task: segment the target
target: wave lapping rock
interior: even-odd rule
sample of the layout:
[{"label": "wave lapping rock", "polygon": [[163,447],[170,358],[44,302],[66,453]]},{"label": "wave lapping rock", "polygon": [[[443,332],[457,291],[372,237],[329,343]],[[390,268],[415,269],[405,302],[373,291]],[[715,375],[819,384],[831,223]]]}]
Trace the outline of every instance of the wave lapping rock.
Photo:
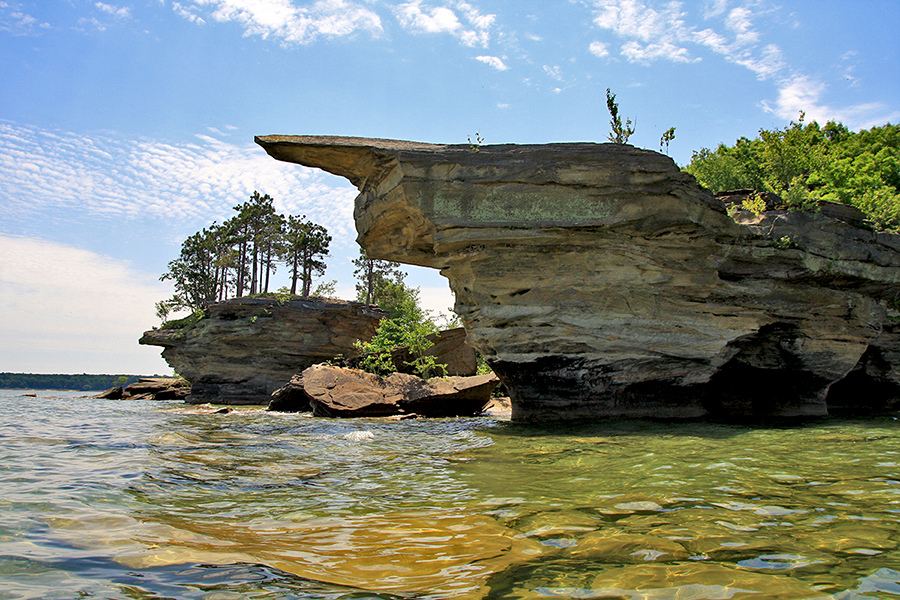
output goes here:
[{"label": "wave lapping rock", "polygon": [[191,383],[191,394],[187,399],[188,403],[267,404],[273,391],[288,382],[293,375],[314,364],[354,352],[354,340],[371,338],[385,313],[376,307],[354,302],[312,299],[281,302],[267,298],[237,298],[214,304],[208,308],[206,317],[181,329],[156,329],[145,332],[140,340],[141,344],[163,346],[162,356],[173,369]]},{"label": "wave lapping rock", "polygon": [[[265,136],[256,140],[274,158],[319,168],[346,177],[359,188],[354,214],[360,242],[370,256],[437,268],[448,278],[471,344],[482,353],[510,391],[515,421],[618,416],[672,418],[731,418],[817,416],[827,414],[829,390],[852,372],[864,378],[874,369],[859,367],[887,336],[887,326],[899,317],[900,236],[868,230],[824,214],[776,211],[730,218],[722,204],[664,155],[626,145],[582,143],[486,146],[442,145],[374,139],[309,136]],[[889,390],[880,408],[896,406],[900,388],[896,383],[896,354],[878,350],[880,379]]]}]

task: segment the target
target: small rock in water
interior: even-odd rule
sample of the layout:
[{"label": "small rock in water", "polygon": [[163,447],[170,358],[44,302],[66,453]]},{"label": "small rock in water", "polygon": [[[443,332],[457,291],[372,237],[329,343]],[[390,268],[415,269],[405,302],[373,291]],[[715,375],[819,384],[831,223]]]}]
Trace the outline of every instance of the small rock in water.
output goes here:
[{"label": "small rock in water", "polygon": [[347,440],[356,442],[372,440],[376,436],[370,431],[366,430],[364,431],[356,431],[345,434],[343,437]]},{"label": "small rock in water", "polygon": [[214,414],[226,414],[230,413],[234,409],[228,408],[230,407],[227,407],[214,411]]},{"label": "small rock in water", "polygon": [[37,394],[33,393],[24,393],[26,394],[22,394],[21,397],[37,397]]}]

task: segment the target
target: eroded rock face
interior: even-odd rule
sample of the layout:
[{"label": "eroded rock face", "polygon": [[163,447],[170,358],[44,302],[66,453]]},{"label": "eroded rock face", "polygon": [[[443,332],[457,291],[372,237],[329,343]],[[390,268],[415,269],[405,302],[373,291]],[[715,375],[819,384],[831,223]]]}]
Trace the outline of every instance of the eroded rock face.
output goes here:
[{"label": "eroded rock face", "polygon": [[323,365],[314,365],[302,373],[302,377],[292,380],[291,385],[300,385],[308,399],[314,415],[330,417],[379,417],[403,414],[413,414],[430,417],[470,416],[480,414],[490,399],[493,390],[500,381],[492,374],[467,377],[456,376],[426,379],[403,373],[395,373],[385,378],[359,370]]},{"label": "eroded rock face", "polygon": [[312,365],[341,355],[352,355],[354,340],[371,338],[384,313],[375,307],[352,302],[309,300],[297,300],[281,303],[273,299],[239,298],[215,304],[208,309],[208,317],[184,329],[158,329],[145,332],[140,340],[141,344],[163,346],[162,356],[175,371],[191,382],[191,395],[187,398],[188,403],[269,404],[271,392],[290,381],[292,375]]},{"label": "eroded rock face", "polygon": [[483,354],[510,391],[516,421],[614,416],[673,418],[710,417],[825,416],[829,388],[854,372],[868,382],[875,372],[898,398],[896,355],[883,334],[898,315],[896,305],[900,279],[900,236],[873,232],[827,214],[769,211],[758,217],[740,210],[733,220],[720,203],[664,155],[624,145],[579,143],[524,146],[452,146],[355,138],[269,136],[256,139],[274,158],[323,169],[351,180],[360,190],[354,211],[360,242],[370,256],[437,268],[448,278],[471,344]]}]

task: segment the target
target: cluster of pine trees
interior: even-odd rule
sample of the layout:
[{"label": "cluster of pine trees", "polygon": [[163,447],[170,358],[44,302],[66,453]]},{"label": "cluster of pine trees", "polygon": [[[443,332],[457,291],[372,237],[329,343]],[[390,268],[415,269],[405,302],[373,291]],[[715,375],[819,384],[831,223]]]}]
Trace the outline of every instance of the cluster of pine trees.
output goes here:
[{"label": "cluster of pine trees", "polygon": [[164,319],[170,312],[185,309],[193,311],[202,309],[212,303],[230,298],[269,292],[270,278],[280,263],[289,269],[291,284],[290,293],[306,297],[313,295],[313,277],[324,273],[331,237],[325,228],[303,217],[281,215],[275,210],[272,197],[254,192],[248,201],[234,207],[236,214],[221,224],[215,223],[190,236],[183,242],[179,256],[168,264],[168,270],[160,279],[173,281],[175,289],[174,297],[157,303],[158,314]]},{"label": "cluster of pine trees", "polygon": [[812,209],[821,200],[853,205],[862,211],[875,229],[900,232],[900,125],[889,124],[857,132],[851,131],[841,123],[829,122],[822,126],[815,122],[805,123],[802,112],[800,118],[782,129],[768,130],[762,129],[755,139],[739,138],[733,146],[721,144],[714,150],[706,148],[694,152],[690,164],[685,167],[703,186],[715,192],[745,188],[773,192],[781,196],[789,208]]}]

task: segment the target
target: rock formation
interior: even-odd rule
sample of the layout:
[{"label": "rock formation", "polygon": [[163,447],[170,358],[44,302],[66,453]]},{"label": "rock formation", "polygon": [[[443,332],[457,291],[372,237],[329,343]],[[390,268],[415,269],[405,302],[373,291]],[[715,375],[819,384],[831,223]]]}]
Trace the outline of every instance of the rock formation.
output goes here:
[{"label": "rock formation", "polygon": [[268,404],[272,391],[288,382],[292,375],[312,365],[342,355],[352,354],[354,340],[371,338],[384,313],[375,307],[353,302],[313,300],[294,300],[281,303],[275,299],[253,298],[238,298],[211,305],[207,311],[207,317],[182,329],[156,329],[145,332],[140,340],[141,344],[163,346],[162,356],[175,371],[189,381],[192,387],[188,403]]},{"label": "rock formation", "polygon": [[430,417],[470,416],[480,414],[489,401],[493,390],[500,381],[492,374],[468,377],[444,377],[425,380],[414,375],[395,373],[387,377],[381,377],[360,370],[323,365],[314,365],[303,372],[300,378],[292,379],[290,386],[302,385],[302,391],[308,399],[314,415],[332,417],[377,417],[401,414],[413,414]]},{"label": "rock formation", "polygon": [[900,284],[900,236],[874,232],[821,213],[768,211],[758,217],[740,210],[733,220],[720,203],[664,155],[624,145],[582,143],[469,147],[356,138],[269,136],[256,139],[273,158],[321,168],[349,179],[360,191],[354,211],[360,242],[370,256],[437,268],[448,278],[471,344],[483,354],[509,390],[516,421],[611,416],[746,418],[750,417],[826,415],[829,388],[847,376],[870,381],[874,374],[891,390],[889,403],[900,397],[893,341],[883,342],[891,322],[897,319]]},{"label": "rock formation", "polygon": [[141,379],[125,387],[117,386],[108,389],[93,397],[100,399],[151,400],[163,400],[184,399],[191,393],[190,384],[181,377],[149,377]]}]

